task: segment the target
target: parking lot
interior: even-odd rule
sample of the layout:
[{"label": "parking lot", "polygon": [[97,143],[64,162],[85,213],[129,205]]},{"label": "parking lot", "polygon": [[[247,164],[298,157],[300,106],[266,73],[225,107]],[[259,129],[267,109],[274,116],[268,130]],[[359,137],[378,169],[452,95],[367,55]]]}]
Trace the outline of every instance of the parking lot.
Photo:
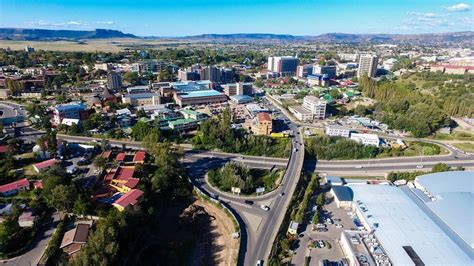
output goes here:
[{"label": "parking lot", "polygon": [[[324,206],[324,210],[321,213],[321,224],[324,219],[324,225],[326,229],[317,230],[316,226],[311,223],[313,212],[307,214],[305,218],[305,224],[301,225],[299,230],[295,253],[291,262],[292,265],[304,265],[305,257],[310,257],[310,261],[309,265],[319,265],[320,261],[327,259],[330,261],[341,261],[344,257],[339,242],[342,230],[355,229],[352,220],[348,214],[351,211],[343,208],[339,209],[329,193],[326,193],[327,204]],[[311,201],[310,205],[311,207],[315,204]],[[342,226],[336,226],[336,224],[341,224]],[[320,244],[322,240],[323,246],[319,245]],[[330,221],[326,219],[330,217]]]}]

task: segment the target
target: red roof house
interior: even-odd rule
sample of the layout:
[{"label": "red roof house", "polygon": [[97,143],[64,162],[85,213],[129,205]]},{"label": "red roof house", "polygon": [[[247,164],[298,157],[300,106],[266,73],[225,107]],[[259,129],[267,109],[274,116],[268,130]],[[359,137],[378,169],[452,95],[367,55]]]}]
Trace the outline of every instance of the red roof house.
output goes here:
[{"label": "red roof house", "polygon": [[0,186],[0,193],[4,196],[8,196],[16,193],[20,190],[25,189],[29,189],[29,185],[30,186],[29,182],[26,178],[24,179],[19,180]]},{"label": "red roof house", "polygon": [[34,168],[36,172],[41,173],[39,172],[44,171],[48,169],[54,165],[58,162],[55,158],[53,158],[33,165],[33,169]]},{"label": "red roof house", "polygon": [[124,161],[126,154],[123,152],[122,152],[118,154],[117,153],[116,160],[120,162]]},{"label": "red roof house", "polygon": [[0,145],[0,153],[5,153],[9,151],[9,146],[7,145]]},{"label": "red roof house", "polygon": [[138,189],[132,189],[114,202],[112,205],[118,209],[120,211],[124,211],[124,210],[133,206],[137,204],[139,200],[144,193],[144,192]]},{"label": "red roof house", "polygon": [[145,159],[146,153],[143,151],[139,151],[135,153],[133,160],[134,163],[141,163],[143,164]]}]

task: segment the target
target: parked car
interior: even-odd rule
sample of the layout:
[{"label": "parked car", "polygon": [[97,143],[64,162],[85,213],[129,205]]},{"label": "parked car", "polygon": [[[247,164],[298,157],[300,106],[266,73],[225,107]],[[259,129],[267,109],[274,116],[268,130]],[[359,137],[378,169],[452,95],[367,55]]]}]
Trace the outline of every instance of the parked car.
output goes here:
[{"label": "parked car", "polygon": [[269,211],[270,210],[269,206],[263,205],[261,205],[260,208],[266,211]]},{"label": "parked car", "polygon": [[249,200],[245,200],[244,203],[248,205],[252,205],[255,203],[253,201]]}]

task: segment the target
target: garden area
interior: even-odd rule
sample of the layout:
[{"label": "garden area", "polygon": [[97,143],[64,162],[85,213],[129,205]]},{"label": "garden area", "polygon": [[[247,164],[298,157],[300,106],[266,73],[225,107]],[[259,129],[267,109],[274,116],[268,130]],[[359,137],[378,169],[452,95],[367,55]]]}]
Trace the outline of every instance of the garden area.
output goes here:
[{"label": "garden area", "polygon": [[280,183],[284,173],[283,169],[278,169],[270,170],[249,168],[242,164],[234,162],[229,162],[222,167],[217,169],[211,169],[208,173],[208,182],[213,186],[225,192],[230,192],[232,187],[241,188],[241,194],[247,195],[251,195],[255,193],[257,188],[264,187],[266,192],[270,191],[276,188]]}]

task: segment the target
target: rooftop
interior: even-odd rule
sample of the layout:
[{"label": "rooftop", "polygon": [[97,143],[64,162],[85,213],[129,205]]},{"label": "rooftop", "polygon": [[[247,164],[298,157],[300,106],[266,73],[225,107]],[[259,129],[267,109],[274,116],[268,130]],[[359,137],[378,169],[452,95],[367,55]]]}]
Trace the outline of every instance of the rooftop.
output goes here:
[{"label": "rooftop", "polygon": [[124,98],[137,99],[149,98],[154,97],[158,97],[161,95],[157,93],[147,92],[143,92],[145,93],[139,93],[127,94],[123,95]]},{"label": "rooftop", "polygon": [[224,95],[220,92],[213,90],[211,90],[207,89],[209,90],[205,90],[189,91],[185,93],[187,94],[180,94],[179,97],[183,98],[187,98],[204,97],[209,97],[220,96]]},{"label": "rooftop", "polygon": [[29,186],[29,181],[25,178],[0,186],[0,193],[3,193],[18,189],[19,188]]},{"label": "rooftop", "polygon": [[426,265],[472,265],[472,260],[447,234],[444,230],[439,227],[432,218],[425,213],[416,202],[405,193],[401,188],[386,184],[373,185],[358,183],[349,184],[354,194],[354,202],[365,220],[374,231],[374,233],[394,265],[411,265],[415,264],[411,256],[407,253],[406,249],[412,250],[421,260]]},{"label": "rooftop", "polygon": [[178,120],[171,121],[167,124],[172,125],[174,126],[188,123],[193,123],[197,121],[193,119],[176,119]]},{"label": "rooftop", "polygon": [[[472,249],[474,246],[474,172],[466,171],[453,171],[451,172],[443,172],[424,175],[416,178],[416,187],[426,191],[433,197],[433,201],[426,202],[426,205],[468,244]],[[470,214],[472,215],[464,215],[460,218],[461,213]]]},{"label": "rooftop", "polygon": [[263,112],[261,112],[257,114],[257,117],[258,121],[267,121],[271,122],[272,120],[271,116],[267,113]]},{"label": "rooftop", "polygon": [[77,109],[84,110],[86,109],[86,105],[82,103],[78,102],[70,102],[72,103],[57,105],[55,106],[55,110],[59,112],[65,111],[73,109]]},{"label": "rooftop", "polygon": [[73,243],[86,243],[86,242],[88,235],[89,229],[89,225],[85,224],[78,224],[77,227],[66,232],[64,235],[60,248],[63,248]]},{"label": "rooftop", "polygon": [[117,205],[123,208],[125,208],[130,205],[134,205],[137,204],[139,198],[143,195],[143,191],[142,191],[138,189],[133,189],[126,193],[118,199],[112,204]]},{"label": "rooftop", "polygon": [[338,199],[340,201],[352,201],[354,197],[354,194],[352,190],[348,187],[346,186],[334,185],[333,184],[332,189],[335,195]]}]

